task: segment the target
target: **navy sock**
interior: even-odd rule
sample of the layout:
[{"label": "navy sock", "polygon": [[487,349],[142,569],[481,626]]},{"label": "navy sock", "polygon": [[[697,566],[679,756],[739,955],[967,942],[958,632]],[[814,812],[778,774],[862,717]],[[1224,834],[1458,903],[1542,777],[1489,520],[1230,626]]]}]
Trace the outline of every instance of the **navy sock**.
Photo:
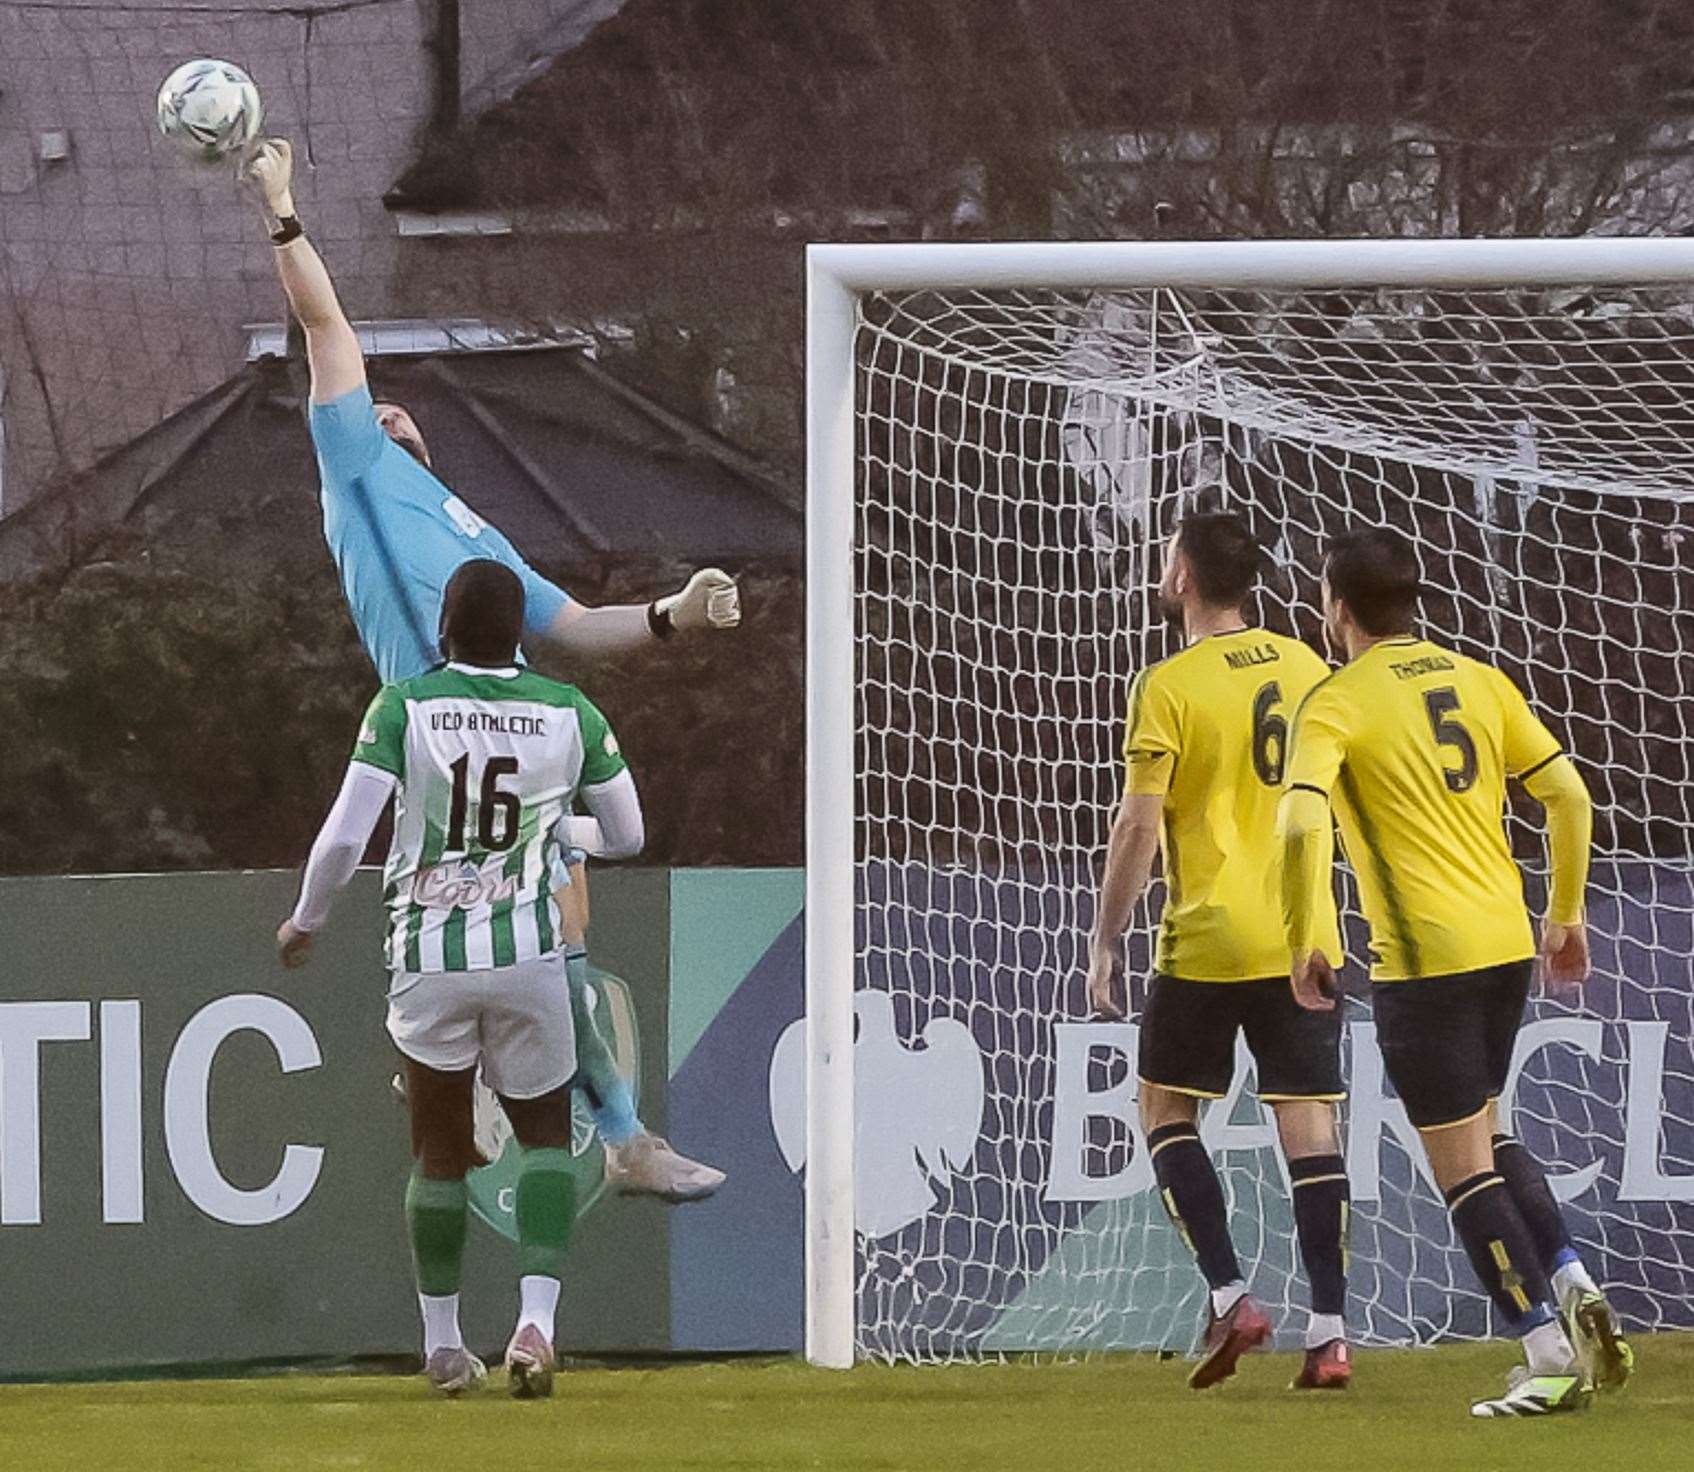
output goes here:
[{"label": "navy sock", "polygon": [[1495,1165],[1531,1235],[1542,1267],[1550,1275],[1566,1262],[1577,1260],[1577,1254],[1556,1199],[1548,1184],[1544,1170],[1519,1141],[1509,1135],[1495,1134],[1493,1140]]},{"label": "navy sock", "polygon": [[1553,1318],[1549,1277],[1535,1249],[1534,1239],[1499,1173],[1486,1170],[1463,1180],[1445,1193],[1454,1226],[1480,1281],[1514,1333],[1521,1333]]},{"label": "navy sock", "polygon": [[1350,1202],[1349,1185],[1341,1155],[1325,1154],[1290,1160],[1289,1166],[1298,1239],[1310,1286],[1311,1312],[1318,1314],[1344,1314],[1346,1294],[1347,1229]]},{"label": "navy sock", "polygon": [[1182,1123],[1160,1127],[1149,1134],[1148,1141],[1154,1171],[1167,1212],[1194,1255],[1209,1286],[1218,1289],[1243,1278],[1228,1230],[1227,1211],[1219,1178],[1193,1124]]}]

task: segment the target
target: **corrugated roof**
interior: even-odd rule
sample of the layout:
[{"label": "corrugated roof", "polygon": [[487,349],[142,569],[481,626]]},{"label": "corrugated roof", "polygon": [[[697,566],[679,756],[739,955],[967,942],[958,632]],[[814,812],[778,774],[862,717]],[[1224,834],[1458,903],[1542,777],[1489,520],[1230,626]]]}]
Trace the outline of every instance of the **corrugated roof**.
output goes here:
[{"label": "corrugated roof", "polygon": [[[542,348],[429,356],[373,365],[373,390],[409,406],[429,442],[437,474],[465,501],[508,534],[527,556],[552,567],[599,565],[610,559],[798,560],[804,523],[797,491],[711,432],[671,413],[573,348]],[[90,470],[74,484],[0,523],[0,581],[87,556],[114,533],[169,544],[175,556],[216,561],[233,557],[323,556],[316,499],[317,476],[298,386],[279,359],[257,361]]]}]

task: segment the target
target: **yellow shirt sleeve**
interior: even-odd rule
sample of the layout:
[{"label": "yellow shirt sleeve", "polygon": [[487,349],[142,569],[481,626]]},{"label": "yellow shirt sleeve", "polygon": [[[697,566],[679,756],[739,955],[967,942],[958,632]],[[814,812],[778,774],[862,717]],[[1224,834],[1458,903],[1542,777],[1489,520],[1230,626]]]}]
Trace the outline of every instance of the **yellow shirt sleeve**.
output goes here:
[{"label": "yellow shirt sleeve", "polygon": [[[1333,922],[1321,901],[1332,883],[1333,855],[1333,826],[1328,798],[1306,786],[1285,791],[1277,813],[1277,835],[1282,847],[1282,912],[1285,935],[1293,958],[1302,959],[1316,949],[1333,947]],[[1340,954],[1329,954],[1328,959],[1339,965]]]},{"label": "yellow shirt sleeve", "polygon": [[1162,795],[1168,792],[1181,746],[1180,714],[1174,695],[1148,670],[1143,670],[1132,685],[1124,746],[1127,792],[1140,795]]},{"label": "yellow shirt sleeve", "polygon": [[1560,925],[1581,922],[1592,836],[1592,802],[1576,766],[1562,753],[1561,744],[1534,713],[1521,691],[1507,675],[1496,669],[1503,714],[1502,753],[1507,773],[1519,779],[1546,810],[1551,877],[1547,919]]},{"label": "yellow shirt sleeve", "polygon": [[[1334,842],[1330,797],[1346,753],[1347,734],[1341,713],[1319,685],[1298,709],[1290,736],[1290,751],[1285,778],[1285,791],[1278,810],[1278,835],[1282,845],[1282,892],[1284,925],[1291,953],[1301,959],[1315,949],[1333,944],[1321,898],[1331,892]],[[1328,958],[1339,964],[1340,955]]]},{"label": "yellow shirt sleeve", "polygon": [[1493,673],[1498,681],[1503,716],[1502,739],[1502,755],[1508,776],[1522,778],[1549,763],[1562,752],[1561,744],[1534,713],[1518,687],[1505,673],[1494,668]]},{"label": "yellow shirt sleeve", "polygon": [[1290,751],[1284,780],[1288,789],[1309,789],[1327,798],[1333,789],[1346,753],[1347,735],[1341,713],[1327,697],[1325,686],[1319,686],[1310,693],[1297,711],[1290,737]]},{"label": "yellow shirt sleeve", "polygon": [[1583,921],[1584,897],[1590,862],[1592,831],[1592,800],[1575,765],[1561,753],[1529,774],[1524,784],[1527,791],[1545,806],[1551,874],[1547,919],[1555,924],[1572,925]]}]

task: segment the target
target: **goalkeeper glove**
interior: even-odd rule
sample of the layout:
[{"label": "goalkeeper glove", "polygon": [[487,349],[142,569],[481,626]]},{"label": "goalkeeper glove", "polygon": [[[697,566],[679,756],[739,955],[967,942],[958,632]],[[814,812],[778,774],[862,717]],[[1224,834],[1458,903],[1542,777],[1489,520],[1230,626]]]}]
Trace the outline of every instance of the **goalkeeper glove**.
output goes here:
[{"label": "goalkeeper glove", "polygon": [[293,217],[295,212],[291,191],[292,169],[292,146],[283,138],[270,138],[260,144],[241,167],[238,176],[241,183],[258,202],[271,221],[279,221]]},{"label": "goalkeeper glove", "polygon": [[739,624],[741,617],[739,590],[733,577],[719,569],[709,568],[698,571],[679,592],[657,600],[652,606],[651,614],[656,634],[668,629],[691,630],[703,628],[728,629]]}]

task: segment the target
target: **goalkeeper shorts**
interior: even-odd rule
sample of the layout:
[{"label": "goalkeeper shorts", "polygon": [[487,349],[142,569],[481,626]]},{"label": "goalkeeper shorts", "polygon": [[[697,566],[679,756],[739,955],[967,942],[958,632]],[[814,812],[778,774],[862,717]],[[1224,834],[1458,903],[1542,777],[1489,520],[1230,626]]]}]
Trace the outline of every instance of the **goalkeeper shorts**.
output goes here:
[{"label": "goalkeeper shorts", "polygon": [[509,967],[475,971],[396,974],[388,996],[387,1030],[401,1053],[426,1067],[450,1073],[481,1065],[484,1079],[497,1095],[515,1099],[536,1098],[564,1086],[576,1072],[576,1050],[566,964],[560,952]]},{"label": "goalkeeper shorts", "polygon": [[1244,1032],[1257,1066],[1258,1096],[1265,1100],[1294,1099],[1340,1100],[1344,1095],[1339,1056],[1341,1027],[1340,1011],[1310,1012],[1295,1003],[1288,977],[1243,981],[1189,981],[1157,973],[1152,981],[1140,1024],[1138,1070],[1141,1082],[1204,1098],[1224,1098],[1234,1075],[1236,1032]]}]

